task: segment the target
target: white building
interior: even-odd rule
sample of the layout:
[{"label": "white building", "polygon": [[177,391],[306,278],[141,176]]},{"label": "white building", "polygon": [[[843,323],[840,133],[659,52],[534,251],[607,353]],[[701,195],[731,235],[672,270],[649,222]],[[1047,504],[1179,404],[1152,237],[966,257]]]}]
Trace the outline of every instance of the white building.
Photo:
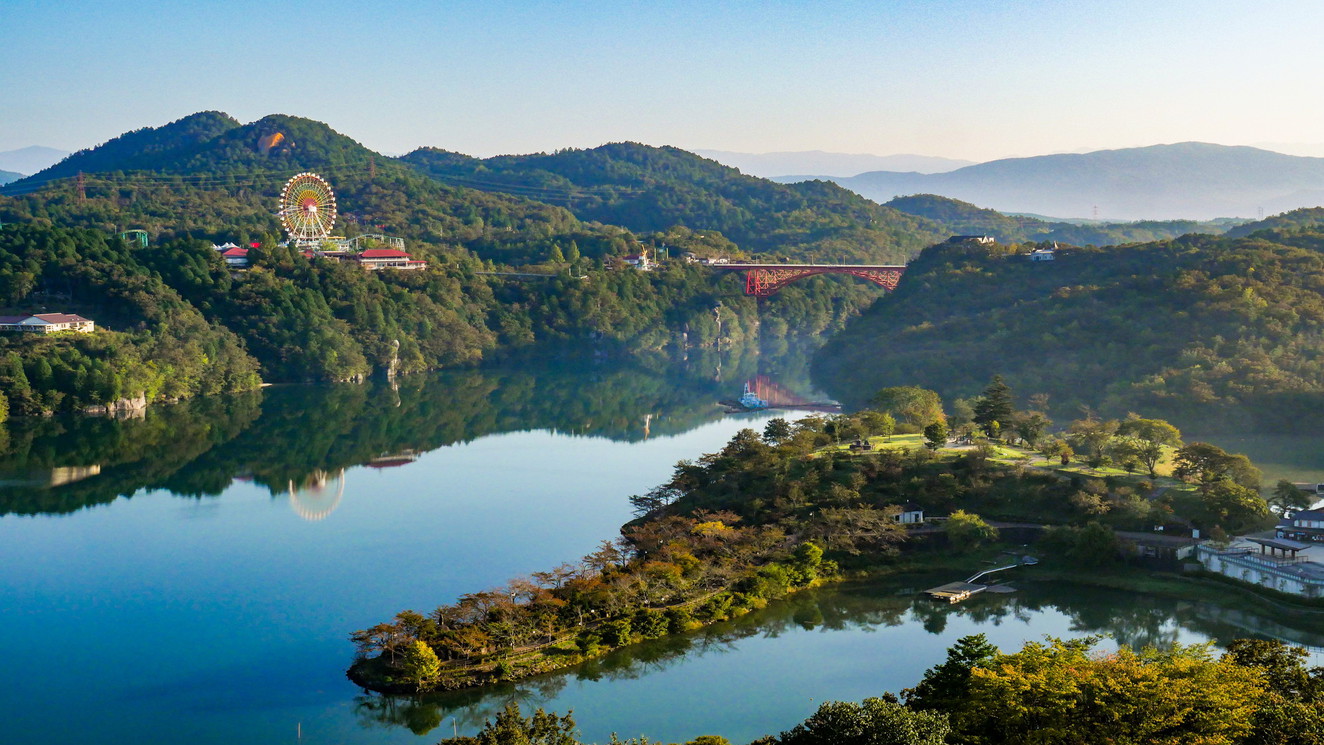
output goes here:
[{"label": "white building", "polygon": [[1252,538],[1247,540],[1260,546],[1258,553],[1253,547],[1243,543],[1220,549],[1207,544],[1196,547],[1196,559],[1209,571],[1248,583],[1290,594],[1311,598],[1324,597],[1324,565],[1296,555],[1310,548],[1309,544],[1279,538],[1267,539]]},{"label": "white building", "polygon": [[46,314],[28,314],[13,316],[0,316],[0,331],[9,332],[21,332],[47,334],[63,332],[92,333],[95,327],[94,322],[75,314],[48,313]]}]

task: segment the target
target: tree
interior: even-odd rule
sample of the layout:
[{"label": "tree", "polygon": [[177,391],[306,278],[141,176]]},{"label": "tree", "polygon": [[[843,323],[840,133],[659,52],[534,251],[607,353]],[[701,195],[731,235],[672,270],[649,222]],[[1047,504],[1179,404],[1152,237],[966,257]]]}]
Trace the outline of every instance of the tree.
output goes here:
[{"label": "tree", "polygon": [[1212,659],[1207,645],[1175,646],[1169,649],[1134,651],[1124,646],[1111,656],[1092,653],[1097,637],[1065,641],[1053,638],[1046,643],[1029,642],[1016,654],[1000,655],[972,671],[969,695],[953,713],[953,725],[966,738],[1012,745],[1087,743],[1115,743],[1119,745],[1183,745],[1194,742],[1209,745],[1237,745],[1249,733],[1263,690],[1259,671]]},{"label": "tree", "polygon": [[1156,477],[1156,465],[1162,458],[1165,448],[1180,448],[1182,444],[1180,431],[1167,421],[1160,419],[1147,419],[1136,417],[1130,417],[1118,425],[1117,436],[1126,438],[1131,446],[1131,450],[1141,463],[1145,465],[1151,477]]},{"label": "tree", "polygon": [[1063,556],[1069,562],[1077,566],[1093,568],[1117,563],[1119,559],[1119,548],[1117,538],[1113,530],[1100,523],[1093,521],[1082,527],[1060,525],[1049,527],[1045,532],[1043,539],[1045,545]]},{"label": "tree", "polygon": [[998,654],[998,650],[983,633],[961,637],[952,647],[948,647],[946,661],[929,669],[916,687],[902,692],[906,705],[914,709],[948,711],[955,709],[957,704],[967,698],[972,668],[986,664]]},{"label": "tree", "polygon": [[867,698],[862,702],[825,702],[808,719],[782,734],[776,741],[782,745],[943,745],[951,730],[946,714],[924,711],[914,711],[892,700],[881,698]]},{"label": "tree", "polygon": [[973,421],[991,437],[995,436],[991,430],[992,424],[997,421],[1004,428],[1011,423],[1015,410],[1011,389],[1005,383],[1000,375],[994,375],[992,379],[981,395],[975,402],[973,406],[974,414]]},{"label": "tree", "polygon": [[429,645],[421,640],[415,639],[406,646],[401,657],[400,666],[401,675],[407,680],[416,686],[420,691],[432,688],[441,677],[441,663],[437,655]]},{"label": "tree", "polygon": [[440,741],[439,745],[579,745],[576,735],[576,728],[573,718],[570,714],[559,716],[554,713],[546,713],[540,708],[527,718],[522,715],[518,703],[511,702],[492,720],[486,721],[482,730],[474,737],[448,738]]},{"label": "tree", "polygon": [[1082,452],[1086,454],[1087,461],[1092,468],[1099,468],[1105,461],[1105,457],[1118,425],[1116,421],[1098,419],[1090,415],[1086,419],[1074,421],[1068,429],[1068,442],[1075,452]]},{"label": "tree", "polygon": [[1222,479],[1226,479],[1247,489],[1259,491],[1261,472],[1253,466],[1245,455],[1231,454],[1212,444],[1195,441],[1179,449],[1174,456],[1174,476],[1198,485],[1202,493],[1207,493],[1215,483]]},{"label": "tree", "polygon": [[1015,413],[1011,421],[1012,428],[1018,438],[1029,447],[1034,448],[1052,423],[1044,414],[1038,411],[1024,411]]},{"label": "tree", "polygon": [[945,421],[940,396],[934,391],[912,386],[882,388],[870,401],[880,411],[893,415],[896,419],[920,430],[935,421]]},{"label": "tree", "polygon": [[770,444],[778,444],[784,441],[790,437],[794,431],[786,419],[779,417],[769,420],[765,426],[763,433],[763,439]]},{"label": "tree", "polygon": [[1315,495],[1297,487],[1290,481],[1281,478],[1276,484],[1271,494],[1265,501],[1280,514],[1287,514],[1299,510],[1308,508],[1314,504]]},{"label": "tree", "polygon": [[1202,488],[1203,503],[1206,509],[1220,524],[1226,525],[1235,532],[1250,526],[1269,515],[1268,505],[1259,493],[1227,478],[1223,477],[1207,484],[1207,488]]},{"label": "tree", "polygon": [[958,551],[968,551],[987,541],[996,540],[998,536],[998,530],[994,527],[989,525],[978,514],[968,513],[963,510],[954,511],[944,524],[943,529],[952,548]]},{"label": "tree", "polygon": [[935,451],[941,448],[946,444],[948,437],[948,429],[945,423],[941,421],[935,421],[924,428],[923,432],[926,442],[926,447]]}]

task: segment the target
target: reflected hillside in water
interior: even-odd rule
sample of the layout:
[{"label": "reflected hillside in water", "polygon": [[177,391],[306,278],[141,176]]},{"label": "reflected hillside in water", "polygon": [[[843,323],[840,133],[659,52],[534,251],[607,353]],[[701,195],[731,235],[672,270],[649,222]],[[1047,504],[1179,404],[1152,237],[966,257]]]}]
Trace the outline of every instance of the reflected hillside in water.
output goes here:
[{"label": "reflected hillside in water", "polygon": [[747,673],[739,682],[742,697],[756,697],[796,676],[795,657],[770,659],[742,644],[745,640],[781,638],[779,646],[806,646],[806,634],[843,634],[833,648],[858,660],[879,659],[877,689],[867,695],[899,691],[918,682],[888,673],[885,650],[911,646],[925,636],[954,636],[949,626],[973,627],[994,637],[997,627],[1025,627],[1024,639],[1040,639],[1046,634],[1074,637],[1096,634],[1133,648],[1164,647],[1198,638],[1222,643],[1244,637],[1276,638],[1310,648],[1317,658],[1324,652],[1324,632],[1316,619],[1275,619],[1213,605],[1056,582],[1025,582],[1015,594],[983,595],[954,606],[922,598],[917,591],[940,577],[912,577],[900,582],[851,584],[802,592],[757,612],[686,635],[637,644],[564,672],[491,688],[416,697],[364,694],[356,700],[357,715],[364,726],[402,727],[422,736],[445,721],[448,736],[452,718],[461,731],[477,729],[512,700],[524,709],[564,710],[570,701],[556,699],[577,685],[600,681],[617,682],[664,675],[708,655],[735,655]]},{"label": "reflected hillside in water", "polygon": [[784,347],[769,350],[752,347],[689,354],[686,359],[647,358],[629,363],[570,364],[536,360],[490,369],[452,371],[358,384],[274,387],[251,393],[208,398],[149,408],[142,417],[122,420],[89,417],[19,421],[0,426],[0,514],[60,514],[130,496],[140,490],[163,490],[185,497],[216,497],[238,479],[262,485],[274,495],[289,495],[297,512],[310,520],[325,516],[346,492],[346,469],[361,466],[380,468],[406,467],[425,452],[495,434],[536,430],[630,442],[682,433],[726,415],[716,401],[738,395],[744,381],[759,375],[771,377],[788,388],[813,394],[806,375],[808,350]]}]

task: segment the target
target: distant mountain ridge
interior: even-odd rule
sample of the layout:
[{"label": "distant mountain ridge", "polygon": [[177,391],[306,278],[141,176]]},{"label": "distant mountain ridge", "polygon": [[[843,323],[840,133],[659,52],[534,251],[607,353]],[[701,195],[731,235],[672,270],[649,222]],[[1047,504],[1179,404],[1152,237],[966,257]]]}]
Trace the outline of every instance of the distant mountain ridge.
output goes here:
[{"label": "distant mountain ridge", "polygon": [[18,149],[0,152],[0,170],[11,171],[24,175],[32,174],[51,166],[69,155],[67,151],[41,146],[30,146]]},{"label": "distant mountain ridge", "polygon": [[1250,147],[1188,142],[1137,148],[997,160],[938,174],[875,172],[831,180],[875,201],[885,202],[902,195],[923,193],[940,195],[1004,211],[1076,217],[1097,216],[1110,220],[1213,219],[1223,217],[1255,218],[1261,209],[1267,214],[1324,204],[1324,159],[1292,156]]},{"label": "distant mountain ridge", "polygon": [[696,149],[694,153],[740,170],[747,175],[777,179],[793,174],[811,174],[807,176],[794,176],[795,179],[853,176],[870,171],[883,171],[929,173],[949,172],[965,166],[974,165],[976,161],[910,154],[883,155],[828,152],[819,150],[782,152],[754,153]]},{"label": "distant mountain ridge", "polygon": [[23,174],[4,170],[0,170],[0,186],[10,183],[23,177]]}]

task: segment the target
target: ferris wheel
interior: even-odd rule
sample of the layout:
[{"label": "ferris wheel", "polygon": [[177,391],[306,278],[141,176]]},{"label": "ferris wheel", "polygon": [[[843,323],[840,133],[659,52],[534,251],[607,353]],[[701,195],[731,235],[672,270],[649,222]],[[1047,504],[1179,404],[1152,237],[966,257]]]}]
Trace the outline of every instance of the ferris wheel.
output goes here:
[{"label": "ferris wheel", "polygon": [[329,235],[336,218],[336,205],[334,193],[326,180],[316,174],[305,172],[296,175],[287,182],[282,190],[279,217],[292,242],[299,243],[319,242]]}]

